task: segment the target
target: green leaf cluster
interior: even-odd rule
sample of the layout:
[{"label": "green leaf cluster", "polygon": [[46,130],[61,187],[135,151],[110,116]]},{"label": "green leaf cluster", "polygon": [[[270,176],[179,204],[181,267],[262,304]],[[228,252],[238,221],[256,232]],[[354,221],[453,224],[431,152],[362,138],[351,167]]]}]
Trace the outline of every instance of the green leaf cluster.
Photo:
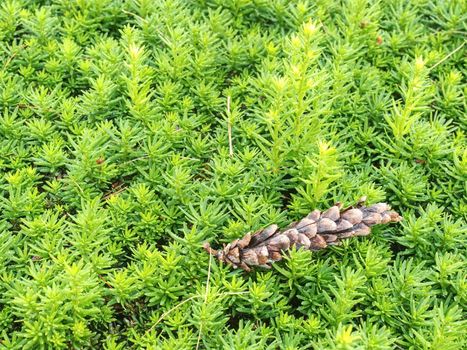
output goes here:
[{"label": "green leaf cluster", "polygon": [[[342,0],[4,0],[0,2],[0,302],[0,349],[9,349],[419,349],[465,349],[467,186],[465,44],[467,4],[460,0]],[[405,217],[401,225],[376,228],[370,238],[356,239],[323,252],[293,251],[271,270],[244,274],[217,263],[202,250],[203,242],[222,244],[272,223],[283,226],[316,208],[324,209],[338,201],[351,204],[366,194],[370,203],[386,201]]]}]

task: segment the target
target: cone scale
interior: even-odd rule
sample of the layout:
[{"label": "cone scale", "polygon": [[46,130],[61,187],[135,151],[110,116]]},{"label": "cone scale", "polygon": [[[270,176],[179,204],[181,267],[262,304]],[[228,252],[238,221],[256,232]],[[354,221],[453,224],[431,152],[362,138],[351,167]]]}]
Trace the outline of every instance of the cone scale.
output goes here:
[{"label": "cone scale", "polygon": [[287,251],[294,247],[298,249],[320,250],[332,245],[339,245],[343,239],[359,236],[368,236],[371,232],[371,227],[375,225],[402,221],[402,217],[394,211],[385,203],[378,203],[367,207],[363,204],[367,198],[362,198],[356,205],[342,209],[342,205],[338,203],[324,212],[315,210],[299,221],[293,223],[281,231],[277,225],[273,224],[252,234],[248,233],[242,238],[233,241],[220,250],[212,249],[209,244],[205,242],[204,249],[221,261],[229,264],[236,268],[241,268],[248,272],[257,267],[271,268],[271,263],[282,260]]}]

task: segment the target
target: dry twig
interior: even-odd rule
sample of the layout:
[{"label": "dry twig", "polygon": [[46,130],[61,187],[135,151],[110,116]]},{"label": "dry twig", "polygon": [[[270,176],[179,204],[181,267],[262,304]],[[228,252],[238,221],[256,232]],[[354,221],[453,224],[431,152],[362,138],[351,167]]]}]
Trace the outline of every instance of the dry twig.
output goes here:
[{"label": "dry twig", "polygon": [[230,95],[228,96],[227,97],[227,119],[228,135],[229,149],[229,153],[230,157],[233,157],[233,151],[232,132],[231,117],[231,113],[230,109],[231,99]]}]

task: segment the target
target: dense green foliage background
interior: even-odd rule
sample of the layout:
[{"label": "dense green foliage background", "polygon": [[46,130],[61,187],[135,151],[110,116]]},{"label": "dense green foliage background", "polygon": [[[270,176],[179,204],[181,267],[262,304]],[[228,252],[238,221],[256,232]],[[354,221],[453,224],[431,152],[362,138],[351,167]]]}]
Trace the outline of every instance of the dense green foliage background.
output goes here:
[{"label": "dense green foliage background", "polygon": [[[308,1],[268,0],[1,0],[0,13],[0,349],[194,349],[458,349],[465,348],[467,171],[465,95],[465,68],[466,2],[461,0]],[[271,270],[245,274],[213,261],[208,279],[209,257],[200,246],[209,240],[215,247],[270,223],[284,225],[316,208],[324,209],[338,200],[351,205],[363,194],[372,202],[387,201],[406,218],[401,224],[376,228],[371,237],[349,241],[343,246],[316,253],[297,251]],[[229,157],[228,124],[232,125],[233,157]],[[231,110],[227,110],[227,96],[231,96]]]}]

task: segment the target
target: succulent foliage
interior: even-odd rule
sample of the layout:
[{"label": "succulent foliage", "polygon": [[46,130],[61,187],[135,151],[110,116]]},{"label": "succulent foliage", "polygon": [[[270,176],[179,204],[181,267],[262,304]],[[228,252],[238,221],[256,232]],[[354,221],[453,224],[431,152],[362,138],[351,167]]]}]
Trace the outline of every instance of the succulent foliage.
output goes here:
[{"label": "succulent foliage", "polygon": [[[465,73],[466,2],[461,0],[316,0],[1,0],[0,13],[0,349],[432,349],[465,349],[467,175]],[[202,250],[204,241],[218,247],[271,224],[283,227],[316,209],[325,210],[339,201],[348,206],[366,194],[369,206],[384,201],[405,218],[399,225],[376,226],[370,237],[356,238],[322,251],[292,250],[270,270],[259,269],[249,274],[216,261]]]}]

